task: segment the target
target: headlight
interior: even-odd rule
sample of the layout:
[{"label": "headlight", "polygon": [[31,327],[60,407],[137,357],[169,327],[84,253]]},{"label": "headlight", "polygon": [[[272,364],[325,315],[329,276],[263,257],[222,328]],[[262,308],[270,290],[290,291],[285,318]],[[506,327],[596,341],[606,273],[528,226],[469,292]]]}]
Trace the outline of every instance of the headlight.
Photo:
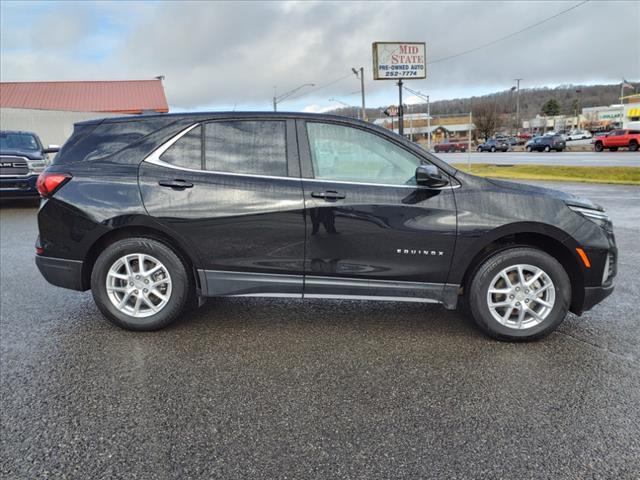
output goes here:
[{"label": "headlight", "polygon": [[610,218],[608,216],[604,211],[582,207],[568,205],[569,208],[580,215],[602,227],[605,227],[611,224]]},{"label": "headlight", "polygon": [[44,170],[46,166],[46,162],[43,160],[37,160],[35,161],[28,161],[28,166],[30,173],[40,173]]}]

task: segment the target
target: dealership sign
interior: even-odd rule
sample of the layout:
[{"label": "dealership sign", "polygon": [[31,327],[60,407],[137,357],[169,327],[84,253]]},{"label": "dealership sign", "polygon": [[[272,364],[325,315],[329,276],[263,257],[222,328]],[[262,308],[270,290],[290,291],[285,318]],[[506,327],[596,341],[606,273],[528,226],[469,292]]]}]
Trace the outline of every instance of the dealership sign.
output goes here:
[{"label": "dealership sign", "polygon": [[426,78],[426,44],[418,42],[376,42],[372,44],[373,52],[373,66],[374,80],[417,79],[422,79]]}]

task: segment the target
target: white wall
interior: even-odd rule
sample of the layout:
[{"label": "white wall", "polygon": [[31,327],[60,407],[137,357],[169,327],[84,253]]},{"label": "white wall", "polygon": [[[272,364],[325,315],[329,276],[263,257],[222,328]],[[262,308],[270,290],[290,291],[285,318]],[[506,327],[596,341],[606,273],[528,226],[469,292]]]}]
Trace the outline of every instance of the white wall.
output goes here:
[{"label": "white wall", "polygon": [[77,122],[99,118],[122,116],[126,115],[104,113],[60,111],[7,108],[0,108],[0,130],[19,130],[33,132],[38,135],[45,147],[51,144],[62,145],[69,137],[73,131],[73,125]]}]

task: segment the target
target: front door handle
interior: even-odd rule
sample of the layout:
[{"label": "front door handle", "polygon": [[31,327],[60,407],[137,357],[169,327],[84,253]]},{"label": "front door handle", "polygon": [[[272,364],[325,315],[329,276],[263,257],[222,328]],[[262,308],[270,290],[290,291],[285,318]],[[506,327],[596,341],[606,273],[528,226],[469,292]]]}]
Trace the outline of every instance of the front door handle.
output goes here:
[{"label": "front door handle", "polygon": [[326,191],[324,192],[313,192],[312,191],[311,196],[315,198],[319,198],[330,201],[334,200],[343,199],[347,196],[336,191]]},{"label": "front door handle", "polygon": [[168,181],[162,180],[157,183],[163,187],[167,187],[178,190],[182,190],[187,188],[191,188],[194,186],[193,183],[188,182],[184,180],[178,179]]}]

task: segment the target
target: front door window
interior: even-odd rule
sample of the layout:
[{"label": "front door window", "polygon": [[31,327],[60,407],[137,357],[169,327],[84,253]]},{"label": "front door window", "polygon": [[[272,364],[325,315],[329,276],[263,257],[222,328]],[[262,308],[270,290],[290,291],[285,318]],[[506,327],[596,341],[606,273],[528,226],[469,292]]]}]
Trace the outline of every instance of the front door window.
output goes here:
[{"label": "front door window", "polygon": [[374,134],[356,128],[332,124],[307,122],[307,129],[315,178],[326,180],[395,185],[415,185],[415,170],[421,164],[421,159],[396,145]]}]

